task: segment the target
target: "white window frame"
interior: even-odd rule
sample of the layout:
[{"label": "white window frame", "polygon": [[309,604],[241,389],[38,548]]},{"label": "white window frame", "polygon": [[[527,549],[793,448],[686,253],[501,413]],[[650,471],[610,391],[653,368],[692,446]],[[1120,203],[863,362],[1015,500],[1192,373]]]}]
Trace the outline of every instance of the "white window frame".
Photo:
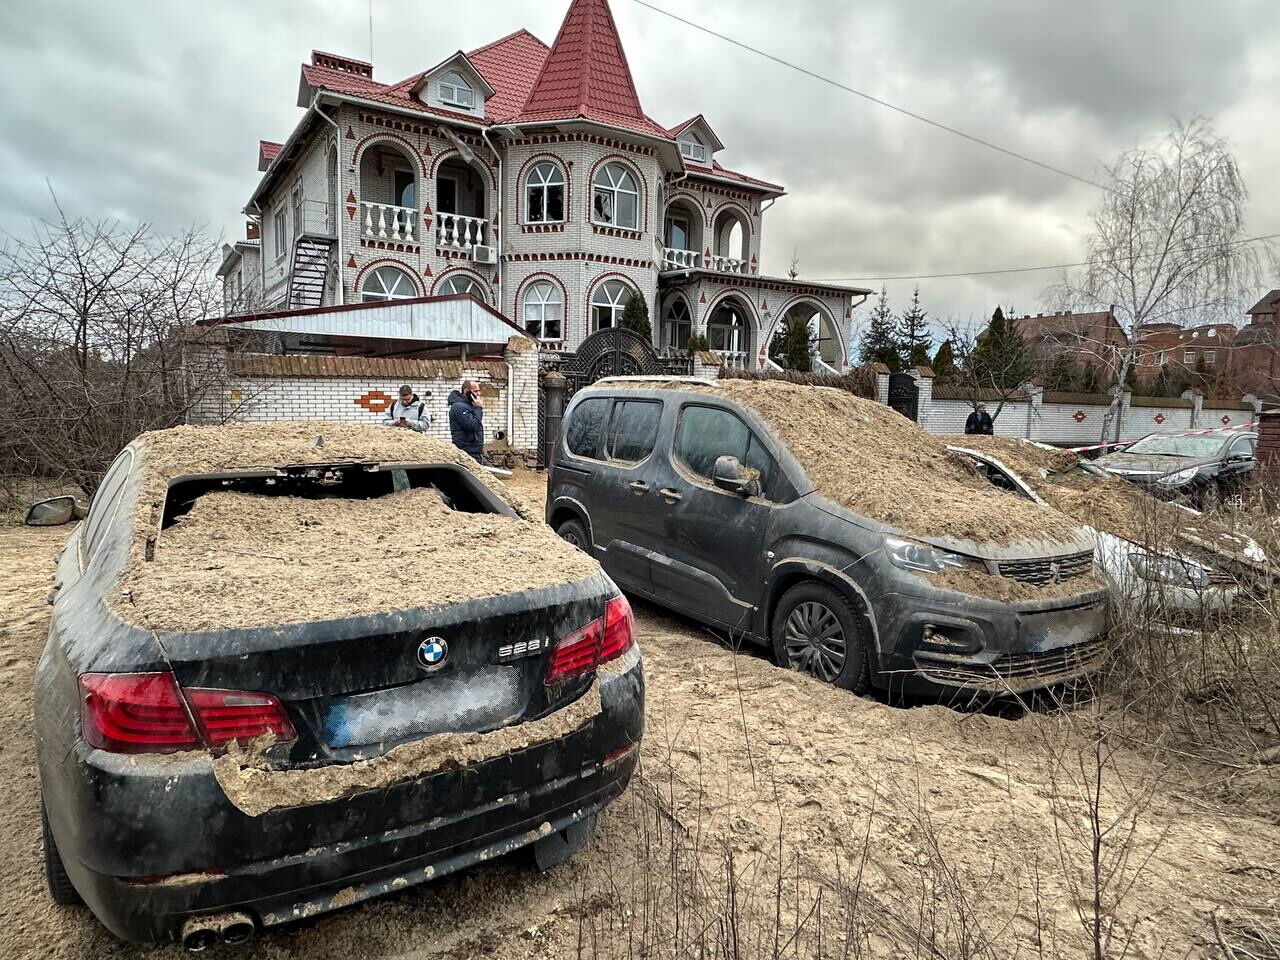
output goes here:
[{"label": "white window frame", "polygon": [[1183,364],[1191,364],[1195,362],[1195,355],[1194,351],[1186,350],[1183,356]]},{"label": "white window frame", "polygon": [[[540,223],[565,223],[567,193],[565,176],[559,165],[550,161],[544,161],[535,165],[526,176],[525,187],[525,222],[533,224]],[[548,214],[550,188],[556,186],[561,187],[561,218],[551,219]],[[537,220],[530,215],[533,208],[531,199],[537,190],[543,193],[542,204],[543,217]]]},{"label": "white window frame", "polygon": [[[419,295],[414,280],[407,269],[391,264],[383,264],[370,271],[362,280],[360,290],[360,302],[364,303],[397,301],[414,298]],[[388,271],[397,273],[405,280],[403,285],[397,280],[393,287],[389,287],[383,277]],[[375,276],[378,280],[379,290],[368,289]],[[407,286],[408,292],[398,291],[403,286]]]},{"label": "white window frame", "polygon": [[[639,295],[635,288],[620,279],[610,278],[598,284],[593,291],[590,306],[592,333],[601,329],[614,328],[620,325],[622,314],[631,298]],[[610,322],[606,328],[597,322],[597,307],[609,311]]]},{"label": "white window frame", "polygon": [[[592,223],[631,230],[640,230],[641,198],[638,176],[621,163],[615,161],[603,164],[593,177],[591,204]],[[618,223],[617,212],[619,207],[618,198],[625,195],[635,197],[635,220],[630,223]],[[599,219],[596,210],[596,198],[602,194],[608,197],[608,219]]]},{"label": "white window frame", "polygon": [[[564,312],[565,304],[564,297],[558,285],[545,278],[533,282],[524,290],[521,300],[521,322],[524,329],[541,341],[563,341],[565,319]],[[546,331],[548,322],[558,323],[560,330],[556,336],[547,336]],[[556,315],[547,316],[553,307]],[[531,317],[531,313],[536,313],[536,317]],[[536,326],[536,330],[531,328],[531,324]]]},{"label": "white window frame", "polygon": [[[662,320],[662,347],[674,350],[683,349],[672,334],[677,327],[687,326],[691,337],[693,332],[692,312],[688,304],[683,297],[677,296],[671,300],[664,312]],[[684,317],[674,316],[677,308],[682,308]]]},{"label": "white window frame", "polygon": [[291,192],[291,202],[293,214],[293,236],[301,236],[304,231],[304,213],[303,186],[301,180],[297,180]]},{"label": "white window frame", "polygon": [[707,163],[707,146],[697,134],[690,132],[681,136],[679,140],[681,156],[699,163]]},{"label": "white window frame", "polygon": [[1207,350],[1203,353],[1205,365],[1214,365],[1216,358],[1216,350]]},{"label": "white window frame", "polygon": [[471,110],[475,108],[475,90],[460,73],[455,71],[447,74],[438,80],[438,86],[441,102],[449,105]]},{"label": "white window frame", "polygon": [[[481,301],[487,303],[488,299],[484,287],[476,278],[464,273],[457,273],[446,278],[441,284],[437,292],[438,296],[462,295],[469,294]],[[456,289],[465,284],[466,289]]]},{"label": "white window frame", "polygon": [[272,219],[273,247],[276,261],[280,261],[288,254],[287,212],[285,204],[282,203],[274,210]]}]

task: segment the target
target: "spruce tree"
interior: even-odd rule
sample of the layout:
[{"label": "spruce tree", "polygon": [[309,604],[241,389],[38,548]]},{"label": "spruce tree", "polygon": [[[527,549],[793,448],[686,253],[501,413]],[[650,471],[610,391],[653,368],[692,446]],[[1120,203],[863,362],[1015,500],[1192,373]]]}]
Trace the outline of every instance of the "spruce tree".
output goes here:
[{"label": "spruce tree", "polygon": [[1055,354],[1044,374],[1044,388],[1049,391],[1056,391],[1065,392],[1073,390],[1077,384],[1078,371],[1069,353],[1062,351]]},{"label": "spruce tree", "polygon": [[642,336],[645,340],[651,342],[652,336],[648,307],[643,296],[633,295],[627,302],[624,308],[619,325],[624,328],[631,330]]},{"label": "spruce tree", "polygon": [[785,365],[788,369],[799,372],[810,372],[812,368],[810,349],[810,332],[807,319],[800,316],[795,316],[786,324]]},{"label": "spruce tree", "polygon": [[937,382],[945,382],[955,379],[957,372],[953,344],[951,339],[947,338],[942,342],[932,360],[931,366],[935,374]]},{"label": "spruce tree", "polygon": [[969,359],[972,374],[978,385],[1005,390],[1016,388],[1028,380],[1032,372],[1032,365],[1024,342],[1014,323],[1006,318],[1001,308],[997,306],[992,316],[991,322],[978,338]]},{"label": "spruce tree", "polygon": [[888,303],[886,291],[883,287],[877,303],[871,311],[868,328],[861,338],[859,350],[859,360],[863,364],[877,362],[883,363],[893,372],[898,372],[901,368],[901,359],[897,337],[897,324]]},{"label": "spruce tree", "polygon": [[913,367],[929,365],[929,352],[932,347],[932,337],[928,330],[927,315],[920,305],[918,286],[913,293],[910,307],[904,311],[899,321],[898,340],[903,367],[909,369]]}]

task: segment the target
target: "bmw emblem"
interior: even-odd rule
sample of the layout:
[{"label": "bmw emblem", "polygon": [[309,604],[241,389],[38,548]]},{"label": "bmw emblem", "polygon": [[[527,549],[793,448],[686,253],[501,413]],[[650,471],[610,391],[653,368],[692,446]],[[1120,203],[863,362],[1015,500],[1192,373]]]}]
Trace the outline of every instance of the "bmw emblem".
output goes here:
[{"label": "bmw emblem", "polygon": [[428,637],[418,646],[417,657],[420,666],[429,672],[438,670],[444,665],[448,655],[448,647],[446,641],[439,637]]}]

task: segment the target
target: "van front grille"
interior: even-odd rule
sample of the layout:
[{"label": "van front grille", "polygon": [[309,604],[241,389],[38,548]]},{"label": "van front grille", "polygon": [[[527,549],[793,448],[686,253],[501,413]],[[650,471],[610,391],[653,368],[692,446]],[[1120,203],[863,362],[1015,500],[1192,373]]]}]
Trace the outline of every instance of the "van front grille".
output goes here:
[{"label": "van front grille", "polygon": [[1091,570],[1093,557],[1092,550],[1062,557],[1045,559],[1002,561],[997,564],[999,575],[1030,584],[1040,585],[1067,580],[1083,575]]}]

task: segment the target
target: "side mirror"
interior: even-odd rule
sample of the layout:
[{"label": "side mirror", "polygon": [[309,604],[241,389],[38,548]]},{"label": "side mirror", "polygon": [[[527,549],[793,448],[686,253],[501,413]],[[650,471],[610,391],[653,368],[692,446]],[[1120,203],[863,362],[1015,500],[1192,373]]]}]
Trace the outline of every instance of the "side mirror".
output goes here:
[{"label": "side mirror", "polygon": [[36,502],[28,509],[24,523],[31,526],[54,526],[63,525],[74,519],[77,511],[74,496],[61,496]]},{"label": "side mirror", "polygon": [[713,468],[712,481],[719,488],[747,497],[761,495],[758,471],[744,467],[736,457],[729,455],[718,457]]}]

